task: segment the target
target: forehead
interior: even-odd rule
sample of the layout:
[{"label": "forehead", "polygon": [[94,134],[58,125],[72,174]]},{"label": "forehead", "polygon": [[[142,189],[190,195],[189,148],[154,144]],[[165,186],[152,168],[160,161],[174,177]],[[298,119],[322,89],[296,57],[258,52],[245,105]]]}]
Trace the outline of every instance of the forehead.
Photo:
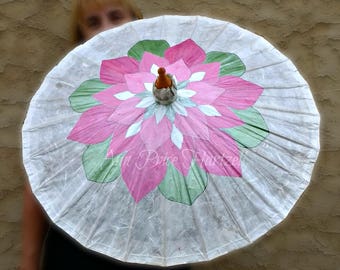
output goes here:
[{"label": "forehead", "polygon": [[82,1],[82,3],[79,10],[80,12],[81,18],[83,18],[89,14],[95,12],[100,11],[106,8],[110,7],[125,8],[126,6],[122,1],[118,0],[85,0],[87,1]]}]

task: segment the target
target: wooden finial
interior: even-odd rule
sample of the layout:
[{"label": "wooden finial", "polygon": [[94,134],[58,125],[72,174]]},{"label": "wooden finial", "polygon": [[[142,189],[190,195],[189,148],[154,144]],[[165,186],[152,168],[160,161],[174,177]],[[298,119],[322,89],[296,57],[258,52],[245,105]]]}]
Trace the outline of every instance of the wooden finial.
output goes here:
[{"label": "wooden finial", "polygon": [[161,67],[158,70],[158,74],[159,74],[158,78],[156,79],[155,86],[158,88],[156,89],[168,88],[172,86],[172,81],[169,76],[167,76],[165,68]]}]

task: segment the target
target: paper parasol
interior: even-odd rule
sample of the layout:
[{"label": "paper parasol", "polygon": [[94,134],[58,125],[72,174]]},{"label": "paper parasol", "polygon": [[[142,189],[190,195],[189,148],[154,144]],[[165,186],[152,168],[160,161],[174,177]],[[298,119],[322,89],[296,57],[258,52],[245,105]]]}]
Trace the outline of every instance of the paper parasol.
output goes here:
[{"label": "paper parasol", "polygon": [[49,73],[31,102],[23,128],[23,157],[32,190],[53,222],[85,247],[123,261],[165,266],[209,260],[251,243],[284,219],[308,185],[313,167],[319,151],[319,117],[309,87],[290,60],[263,38],[231,23],[198,16],[164,16],[133,22],[100,34],[72,51]]}]

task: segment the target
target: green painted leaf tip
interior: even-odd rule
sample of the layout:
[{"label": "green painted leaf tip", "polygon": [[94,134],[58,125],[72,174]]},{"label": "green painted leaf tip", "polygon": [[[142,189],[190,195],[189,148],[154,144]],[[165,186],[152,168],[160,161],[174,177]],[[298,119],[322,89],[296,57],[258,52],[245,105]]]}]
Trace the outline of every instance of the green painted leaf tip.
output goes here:
[{"label": "green painted leaf tip", "polygon": [[205,63],[209,63],[218,62],[222,65],[220,67],[220,72],[219,76],[231,75],[236,76],[241,76],[245,73],[246,69],[245,65],[244,64],[240,58],[235,54],[231,53],[219,52],[217,51],[207,52]]},{"label": "green painted leaf tip", "polygon": [[92,97],[92,96],[97,93],[110,87],[110,85],[102,83],[98,78],[94,79],[88,80],[84,82],[73,92],[69,98],[69,101],[71,106],[74,111],[81,113],[95,106],[100,104],[101,103]]},{"label": "green painted leaf tip", "polygon": [[268,128],[261,114],[254,108],[251,107],[246,110],[232,110],[239,118],[243,120],[245,124],[241,126],[236,127],[222,130],[232,136],[235,141],[237,142],[240,147],[251,148],[258,146],[264,139],[268,136],[269,132]]},{"label": "green painted leaf tip", "polygon": [[88,146],[83,155],[82,162],[83,160],[83,165],[87,179],[99,183],[106,183],[111,182],[117,179],[120,175],[120,170],[121,160],[123,159],[123,155],[119,155],[112,158],[106,158],[107,151],[111,140],[111,138],[98,144]]},{"label": "green painted leaf tip", "polygon": [[128,56],[132,57],[139,61],[142,59],[144,52],[149,52],[155,55],[157,55],[163,57],[164,55],[165,50],[169,48],[170,46],[167,41],[163,40],[144,40],[136,43],[128,52]]},{"label": "green painted leaf tip", "polygon": [[206,188],[208,182],[208,178],[207,173],[203,170],[193,161],[190,168],[189,172],[187,176],[182,175],[169,161],[165,178],[158,187],[159,191],[169,200],[188,205],[192,205],[197,198],[203,193]]}]

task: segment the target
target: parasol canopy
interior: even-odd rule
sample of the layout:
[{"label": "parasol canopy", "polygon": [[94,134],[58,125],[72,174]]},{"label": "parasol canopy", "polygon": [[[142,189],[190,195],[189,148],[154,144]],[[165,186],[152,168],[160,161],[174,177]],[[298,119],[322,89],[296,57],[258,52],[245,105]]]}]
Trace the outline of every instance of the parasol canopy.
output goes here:
[{"label": "parasol canopy", "polygon": [[133,22],[102,33],[72,51],[48,74],[31,102],[23,128],[23,158],[33,192],[53,222],[85,247],[123,261],[166,266],[209,260],[251,243],[284,219],[308,185],[319,150],[319,116],[308,85],[291,61],[263,38],[231,23],[200,16],[162,16]]}]

